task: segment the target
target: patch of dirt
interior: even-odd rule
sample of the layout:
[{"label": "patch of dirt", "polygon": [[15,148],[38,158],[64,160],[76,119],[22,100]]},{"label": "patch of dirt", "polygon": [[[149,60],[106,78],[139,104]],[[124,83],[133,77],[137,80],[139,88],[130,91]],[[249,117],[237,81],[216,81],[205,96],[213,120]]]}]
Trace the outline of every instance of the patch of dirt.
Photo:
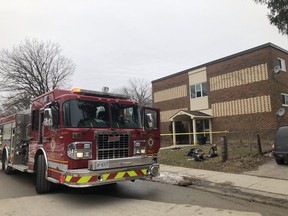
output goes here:
[{"label": "patch of dirt", "polygon": [[243,156],[240,158],[234,158],[230,159],[223,163],[219,164],[220,166],[218,171],[228,172],[233,173],[241,173],[245,171],[249,171],[257,169],[260,165],[262,165],[271,160],[271,157],[267,156],[261,156],[255,155],[257,156]]}]

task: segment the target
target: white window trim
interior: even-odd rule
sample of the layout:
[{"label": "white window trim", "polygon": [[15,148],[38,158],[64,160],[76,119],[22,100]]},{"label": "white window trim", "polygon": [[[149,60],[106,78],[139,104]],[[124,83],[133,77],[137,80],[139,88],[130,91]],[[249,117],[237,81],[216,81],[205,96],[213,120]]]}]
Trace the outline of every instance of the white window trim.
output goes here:
[{"label": "white window trim", "polygon": [[[281,100],[282,106],[288,107],[288,95],[287,93],[281,93]],[[287,97],[287,100],[286,98],[287,101],[286,100],[287,103],[287,104],[283,104],[282,96]]]},{"label": "white window trim", "polygon": [[281,58],[277,58],[280,62],[280,66],[282,71],[286,72],[286,64],[285,60]]},{"label": "white window trim", "polygon": [[[207,82],[201,82],[203,83],[199,83],[191,85],[190,86],[190,100],[199,99],[199,98],[208,97],[208,95],[205,95],[204,97],[203,92],[203,84]],[[192,98],[191,89],[193,85],[195,92],[195,96],[197,96],[196,87],[196,86],[200,86],[200,87],[201,91],[200,89],[201,95],[200,97],[196,97]]]}]

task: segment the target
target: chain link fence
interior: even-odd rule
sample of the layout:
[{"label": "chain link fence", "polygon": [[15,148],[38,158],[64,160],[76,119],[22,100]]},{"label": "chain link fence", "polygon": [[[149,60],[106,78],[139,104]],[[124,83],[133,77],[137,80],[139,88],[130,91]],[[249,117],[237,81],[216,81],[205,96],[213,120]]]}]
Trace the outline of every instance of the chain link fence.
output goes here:
[{"label": "chain link fence", "polygon": [[243,155],[250,155],[263,154],[268,153],[272,151],[272,146],[274,143],[276,133],[277,129],[276,128],[273,128],[269,129],[261,129],[253,131],[230,132],[228,132],[224,134],[215,135],[215,143],[219,145],[223,145],[223,136],[226,136],[228,148],[228,153],[230,148],[239,148],[239,152],[242,152]]}]

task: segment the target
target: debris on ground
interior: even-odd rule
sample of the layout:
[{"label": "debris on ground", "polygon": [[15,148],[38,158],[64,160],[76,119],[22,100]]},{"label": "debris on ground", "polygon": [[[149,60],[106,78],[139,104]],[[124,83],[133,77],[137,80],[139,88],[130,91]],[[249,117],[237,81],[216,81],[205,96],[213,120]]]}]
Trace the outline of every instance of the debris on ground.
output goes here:
[{"label": "debris on ground", "polygon": [[[201,149],[197,148],[192,148],[188,151],[187,156],[188,156],[192,157],[187,160],[201,161],[204,161],[205,159],[204,155],[206,154]],[[218,157],[217,148],[216,144],[213,144],[209,151],[208,156],[205,157],[211,158]]]},{"label": "debris on ground", "polygon": [[210,149],[208,154],[210,154],[208,156],[209,158],[218,157],[217,149],[217,145],[215,144],[214,143]]},{"label": "debris on ground", "polygon": [[205,160],[204,155],[205,153],[200,149],[196,148],[192,148],[192,150],[191,148],[187,154],[187,156],[190,156],[191,158],[191,160],[199,161],[203,161]]},{"label": "debris on ground", "polygon": [[172,150],[170,151],[181,150],[183,149],[180,147],[175,147],[170,149]]}]

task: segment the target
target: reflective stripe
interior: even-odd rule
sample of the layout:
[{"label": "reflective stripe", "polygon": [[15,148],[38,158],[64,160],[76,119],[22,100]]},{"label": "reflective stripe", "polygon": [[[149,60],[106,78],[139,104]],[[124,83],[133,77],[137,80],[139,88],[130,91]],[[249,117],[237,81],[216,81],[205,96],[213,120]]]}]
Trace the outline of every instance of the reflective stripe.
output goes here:
[{"label": "reflective stripe", "polygon": [[80,184],[82,183],[86,183],[90,181],[89,180],[93,177],[91,176],[83,176],[85,177],[82,177],[76,182]]},{"label": "reflective stripe", "polygon": [[114,179],[118,179],[123,178],[123,176],[127,173],[125,172],[118,172]]},{"label": "reflective stripe", "polygon": [[103,177],[103,181],[106,181],[107,180],[110,175],[111,177],[111,174],[103,174],[102,177]]},{"label": "reflective stripe", "polygon": [[143,169],[142,171],[144,175],[147,175],[147,169]]},{"label": "reflective stripe", "polygon": [[62,171],[61,170],[57,170],[50,168],[48,168],[49,171],[58,173],[62,173]]},{"label": "reflective stripe", "polygon": [[128,171],[127,174],[128,172],[129,176],[134,177],[132,176],[137,176],[137,173],[134,171]]},{"label": "reflective stripe", "polygon": [[[132,177],[143,176],[147,175],[147,169],[143,169],[141,170],[135,170],[125,171],[113,173],[106,173],[101,175],[102,177],[102,181],[113,180],[119,180],[119,179]],[[69,175],[65,177],[65,182],[80,184],[86,184],[84,183],[94,182],[98,181],[98,176],[92,176],[74,177]]]},{"label": "reflective stripe", "polygon": [[72,176],[66,176],[65,180],[66,182],[70,182],[70,181],[72,178]]},{"label": "reflective stripe", "polygon": [[58,160],[49,158],[48,160],[54,162],[64,164],[68,164],[68,161]]}]

